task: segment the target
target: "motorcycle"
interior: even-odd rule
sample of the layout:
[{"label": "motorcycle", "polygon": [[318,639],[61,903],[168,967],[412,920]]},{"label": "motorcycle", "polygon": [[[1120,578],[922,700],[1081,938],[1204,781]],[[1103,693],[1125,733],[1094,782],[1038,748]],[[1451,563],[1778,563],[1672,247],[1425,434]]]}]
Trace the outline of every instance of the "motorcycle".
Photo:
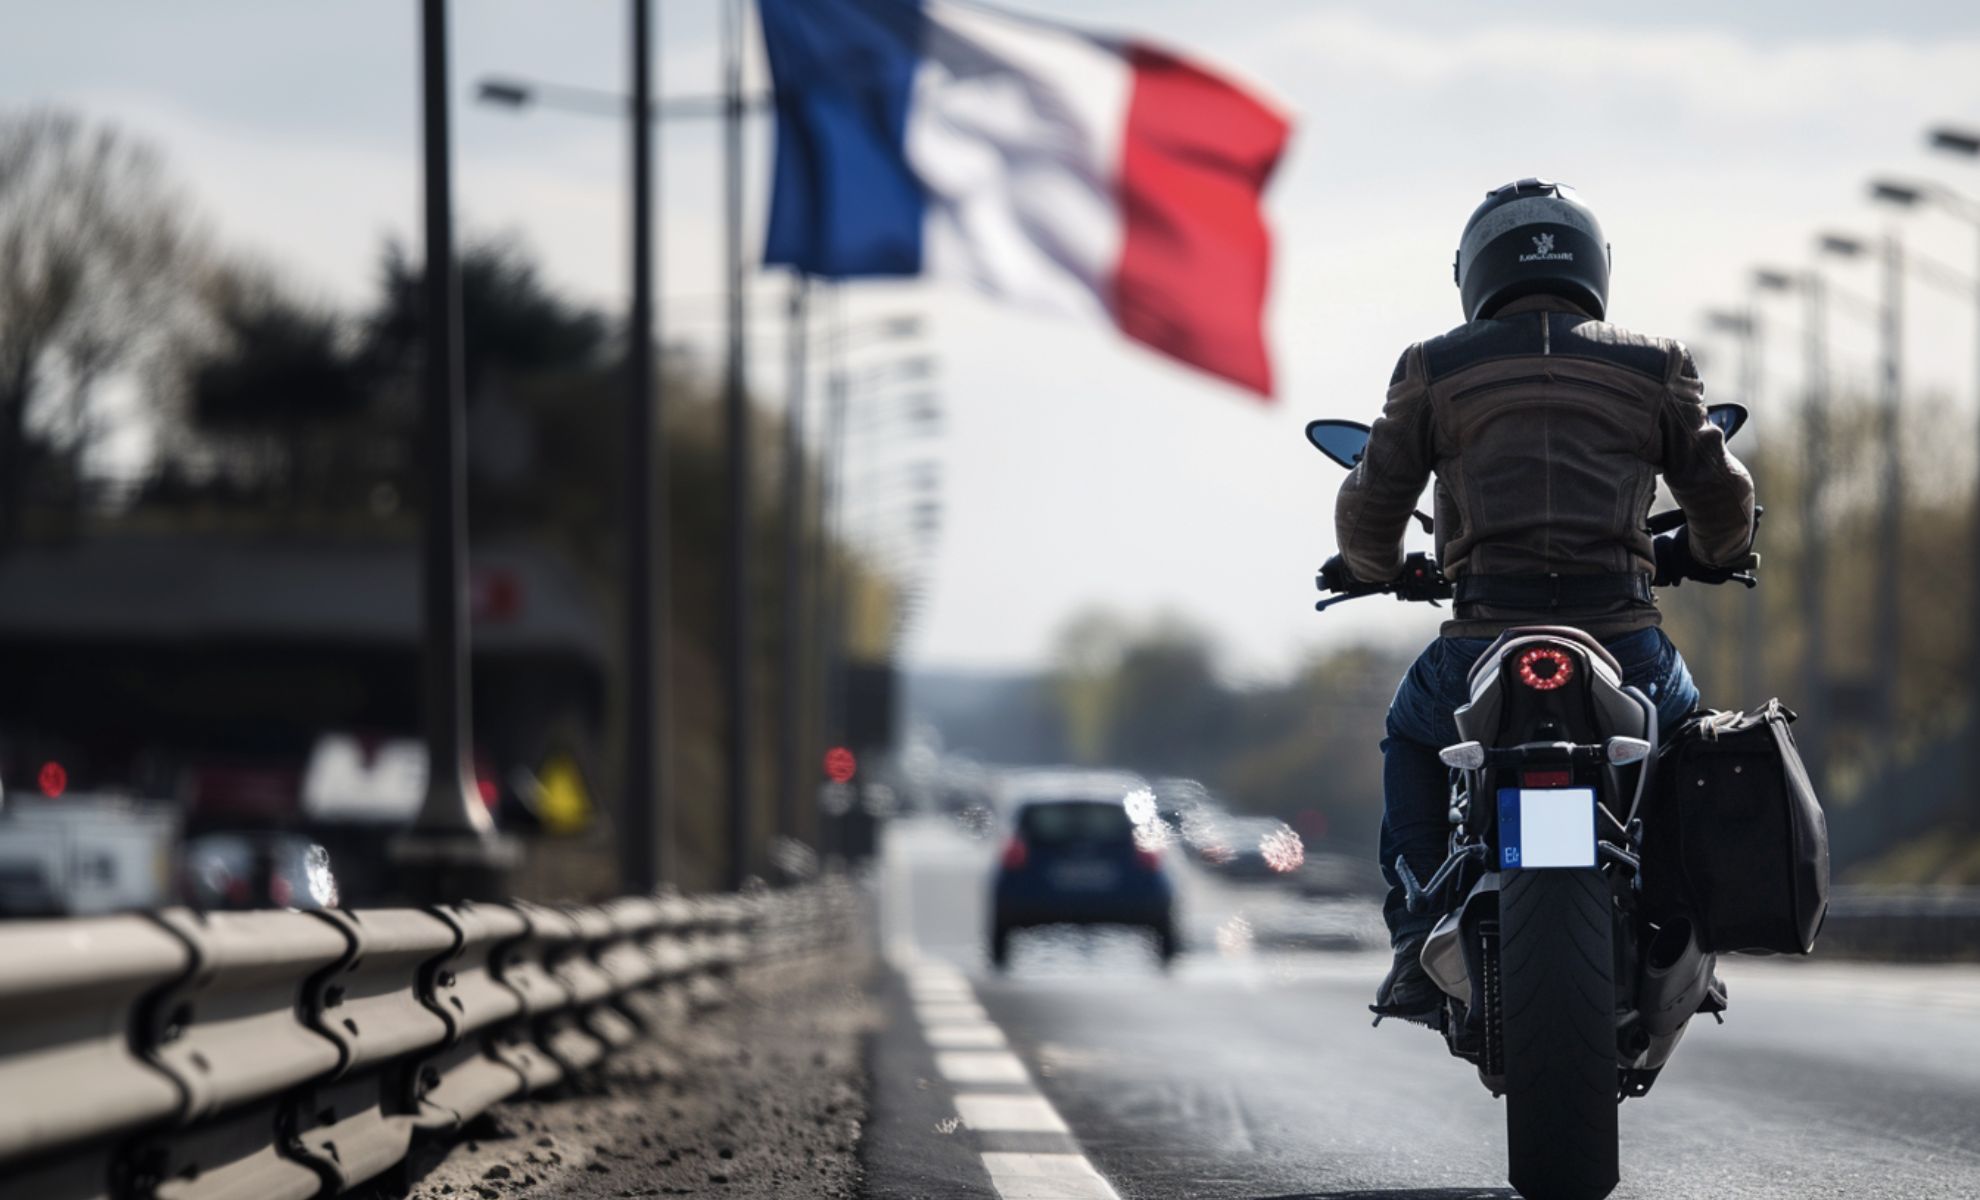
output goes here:
[{"label": "motorcycle", "polygon": [[[1399,858],[1396,865],[1411,912],[1440,916],[1421,953],[1422,966],[1445,997],[1435,1021],[1452,1054],[1473,1064],[1486,1088],[1506,1102],[1509,1181],[1528,1200],[1600,1200],[1618,1184],[1618,1109],[1623,1100],[1646,1096],[1695,1014],[1724,1012],[1726,995],[1688,920],[1650,915],[1641,900],[1644,824],[1659,738],[1657,708],[1641,690],[1623,684],[1621,667],[1596,639],[1573,628],[1538,626],[1510,630],[1481,656],[1469,677],[1469,701],[1454,714],[1462,740],[1439,753],[1451,772],[1449,858],[1425,881]],[[1393,582],[1355,586],[1316,604],[1317,611],[1372,594],[1435,604],[1454,595],[1434,556],[1416,552]],[[1370,431],[1356,422],[1322,419],[1306,427],[1310,443],[1349,470],[1357,464]],[[1722,403],[1707,414],[1729,439],[1745,421],[1743,406]],[[1685,518],[1675,509],[1649,517],[1651,533],[1674,532]],[[1731,578],[1751,588],[1757,583],[1749,567]],[[1435,531],[1432,518],[1418,511],[1413,516],[1426,532]]]}]

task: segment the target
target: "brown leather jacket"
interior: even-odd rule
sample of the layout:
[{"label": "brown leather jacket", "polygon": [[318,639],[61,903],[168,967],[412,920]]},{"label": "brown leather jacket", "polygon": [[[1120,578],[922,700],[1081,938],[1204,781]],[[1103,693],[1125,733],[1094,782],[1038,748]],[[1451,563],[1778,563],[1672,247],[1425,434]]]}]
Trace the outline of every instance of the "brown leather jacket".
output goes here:
[{"label": "brown leather jacket", "polygon": [[[1362,459],[1341,488],[1336,508],[1337,541],[1349,570],[1359,579],[1384,582],[1400,572],[1410,514],[1434,471],[1437,554],[1448,577],[1648,574],[1655,568],[1646,520],[1661,473],[1688,518],[1693,552],[1706,565],[1733,565],[1749,554],[1753,536],[1752,480],[1705,416],[1702,381],[1688,351],[1678,341],[1639,336],[1598,320],[1557,296],[1533,296],[1404,351]],[[1647,595],[1541,607],[1460,603],[1445,636],[1493,636],[1509,627],[1544,620],[1608,637],[1658,624],[1658,611]]]}]

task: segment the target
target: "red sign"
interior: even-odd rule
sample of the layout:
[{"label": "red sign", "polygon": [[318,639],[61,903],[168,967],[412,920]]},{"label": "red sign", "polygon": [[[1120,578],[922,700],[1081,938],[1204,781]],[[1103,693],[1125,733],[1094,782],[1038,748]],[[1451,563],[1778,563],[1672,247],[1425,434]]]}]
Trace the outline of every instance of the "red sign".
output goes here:
[{"label": "red sign", "polygon": [[824,761],[825,774],[832,782],[842,784],[849,782],[855,775],[857,768],[857,761],[852,751],[844,747],[834,747],[825,754]]}]

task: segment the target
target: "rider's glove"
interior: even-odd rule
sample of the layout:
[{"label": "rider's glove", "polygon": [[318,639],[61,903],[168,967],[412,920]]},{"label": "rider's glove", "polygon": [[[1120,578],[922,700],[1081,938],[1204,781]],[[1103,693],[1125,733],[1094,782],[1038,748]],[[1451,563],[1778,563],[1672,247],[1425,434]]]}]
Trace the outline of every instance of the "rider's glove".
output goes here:
[{"label": "rider's glove", "polygon": [[1698,562],[1690,546],[1688,525],[1671,534],[1654,539],[1653,550],[1655,565],[1652,584],[1661,587],[1676,587],[1687,579],[1710,584],[1721,584],[1732,581],[1742,572],[1740,567],[1711,567]]},{"label": "rider's glove", "polygon": [[1337,554],[1327,559],[1320,569],[1318,579],[1320,586],[1327,591],[1343,593],[1356,590],[1360,585],[1350,572],[1342,556]]},{"label": "rider's glove", "polygon": [[1442,573],[1435,556],[1421,552],[1415,552],[1406,556],[1403,572],[1389,586],[1398,599],[1428,601],[1451,598],[1452,588]]}]

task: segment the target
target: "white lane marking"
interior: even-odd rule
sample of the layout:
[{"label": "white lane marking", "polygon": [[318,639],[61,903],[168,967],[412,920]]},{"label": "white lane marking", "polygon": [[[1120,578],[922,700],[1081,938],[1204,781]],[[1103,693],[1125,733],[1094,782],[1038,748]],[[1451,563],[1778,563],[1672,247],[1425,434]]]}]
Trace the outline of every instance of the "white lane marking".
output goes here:
[{"label": "white lane marking", "polygon": [[1006,1039],[1000,1028],[988,1022],[978,1023],[928,1026],[924,1028],[924,1034],[930,1046],[940,1049],[990,1048],[1006,1046]]},{"label": "white lane marking", "polygon": [[974,1001],[974,995],[967,985],[953,986],[910,985],[909,992],[917,1003],[966,1003]]},{"label": "white lane marking", "polygon": [[[1046,1133],[1071,1139],[1071,1130],[1047,1098],[1033,1088],[1023,1061],[1006,1049],[1006,1036],[975,1001],[973,986],[954,965],[923,957],[914,941],[910,919],[912,882],[898,841],[899,825],[894,825],[883,844],[883,905],[891,917],[886,956],[904,978],[926,1041],[935,1052],[937,1068],[947,1081],[964,1086],[1002,1086],[1002,1092],[960,1092],[953,1097],[960,1122],[973,1130],[1000,1133]],[[1119,1200],[1118,1194],[1080,1153],[1015,1153],[982,1151],[981,1159],[1000,1200]]]},{"label": "white lane marking", "polygon": [[935,1053],[937,1070],[951,1082],[961,1084],[1023,1084],[1029,1082],[1029,1077],[1023,1065],[1015,1055],[1003,1050],[951,1050]]},{"label": "white lane marking", "polygon": [[981,1155],[1002,1200],[1117,1200],[1116,1193],[1082,1155],[992,1152]]},{"label": "white lane marking", "polygon": [[985,1023],[988,1019],[984,1009],[973,1003],[916,1004],[916,1013],[923,1025],[940,1024]]},{"label": "white lane marking", "polygon": [[960,1093],[954,1098],[958,1113],[967,1127],[981,1131],[1070,1133],[1069,1129],[1051,1104],[1041,1095],[1023,1095],[976,1093]]}]

